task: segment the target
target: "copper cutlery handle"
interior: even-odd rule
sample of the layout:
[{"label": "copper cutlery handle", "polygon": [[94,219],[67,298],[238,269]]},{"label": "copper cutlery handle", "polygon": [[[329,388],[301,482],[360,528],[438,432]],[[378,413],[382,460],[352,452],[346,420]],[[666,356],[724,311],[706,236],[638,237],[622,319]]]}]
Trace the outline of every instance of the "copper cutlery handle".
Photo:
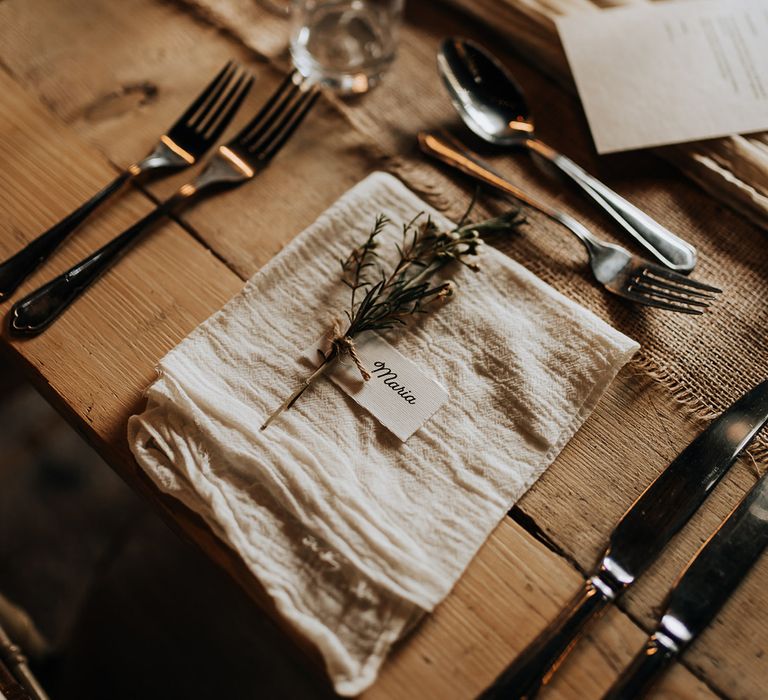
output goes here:
[{"label": "copper cutlery handle", "polygon": [[24,335],[36,335],[41,332],[57,318],[77,297],[103,274],[135,243],[138,238],[154,224],[169,213],[169,208],[166,203],[156,208],[134,225],[68,270],[14,304],[11,310],[10,330],[15,334]]},{"label": "copper cutlery handle", "polygon": [[644,649],[639,652],[621,675],[619,679],[603,697],[603,700],[631,700],[642,697],[648,692],[659,676],[670,664],[676,655],[657,640],[655,635],[648,640]]},{"label": "copper cutlery handle", "polygon": [[129,169],[120,174],[109,184],[75,210],[28,244],[13,256],[0,264],[0,301],[8,298],[33,271],[52,254],[54,250],[102,204],[134,177],[134,171]]},{"label": "copper cutlery handle", "polygon": [[503,700],[533,698],[537,693],[542,685],[546,684],[583,633],[587,624],[601,614],[613,599],[613,595],[608,594],[602,585],[596,585],[595,580],[590,578],[579,593],[528,647],[499,676],[490,687],[479,696],[479,700]]},{"label": "copper cutlery handle", "polygon": [[559,212],[541,201],[536,200],[522,190],[513,185],[485,164],[480,164],[466,152],[461,150],[455,139],[443,133],[419,132],[418,137],[418,142],[422,151],[460,170],[471,177],[476,178],[510,195],[516,199],[553,218],[558,219]]},{"label": "copper cutlery handle", "polygon": [[559,222],[573,233],[591,254],[602,245],[589,230],[578,221],[564,212],[556,209],[515,186],[484,162],[463,148],[462,144],[444,133],[419,132],[418,137],[419,145],[422,151],[463,172],[470,177],[485,183],[509,195],[519,201],[541,212],[553,220]]}]

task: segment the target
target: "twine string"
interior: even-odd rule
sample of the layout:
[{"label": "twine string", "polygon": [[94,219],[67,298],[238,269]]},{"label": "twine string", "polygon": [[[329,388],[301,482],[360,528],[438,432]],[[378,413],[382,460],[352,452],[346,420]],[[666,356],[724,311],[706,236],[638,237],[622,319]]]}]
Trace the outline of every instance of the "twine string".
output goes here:
[{"label": "twine string", "polygon": [[341,328],[338,321],[335,321],[330,340],[332,349],[338,358],[342,358],[348,355],[354,363],[364,381],[368,381],[371,377],[371,373],[367,370],[357,352],[354,340],[350,337],[342,333]]}]

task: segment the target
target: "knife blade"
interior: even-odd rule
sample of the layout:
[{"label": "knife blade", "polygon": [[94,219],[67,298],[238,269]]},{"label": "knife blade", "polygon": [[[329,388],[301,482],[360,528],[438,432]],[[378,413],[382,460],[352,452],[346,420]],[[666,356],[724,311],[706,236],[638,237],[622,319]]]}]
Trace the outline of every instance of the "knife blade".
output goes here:
[{"label": "knife blade", "polygon": [[716,419],[680,453],[678,457],[661,473],[626,512],[610,536],[609,545],[594,571],[577,595],[561,613],[481,695],[482,700],[534,697],[541,686],[549,680],[578,640],[588,622],[596,618],[635,581],[690,518],[744,449],[768,420],[768,379],[742,396]]},{"label": "knife blade", "polygon": [[683,652],[714,618],[768,545],[768,475],[762,477],[688,564],[669,594],[666,608],[655,631],[648,640],[645,646],[605,696],[603,700],[628,700],[642,696],[653,684],[674,658]]}]

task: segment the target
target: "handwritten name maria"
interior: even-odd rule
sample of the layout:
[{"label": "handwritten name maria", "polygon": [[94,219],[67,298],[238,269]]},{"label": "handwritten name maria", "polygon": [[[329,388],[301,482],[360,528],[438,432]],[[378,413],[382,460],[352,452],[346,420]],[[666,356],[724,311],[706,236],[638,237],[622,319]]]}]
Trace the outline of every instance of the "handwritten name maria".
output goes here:
[{"label": "handwritten name maria", "polygon": [[382,380],[385,385],[394,391],[408,403],[412,405],[416,403],[416,397],[403,385],[395,381],[398,377],[398,374],[394,372],[382,361],[373,362],[374,368],[371,373]]}]

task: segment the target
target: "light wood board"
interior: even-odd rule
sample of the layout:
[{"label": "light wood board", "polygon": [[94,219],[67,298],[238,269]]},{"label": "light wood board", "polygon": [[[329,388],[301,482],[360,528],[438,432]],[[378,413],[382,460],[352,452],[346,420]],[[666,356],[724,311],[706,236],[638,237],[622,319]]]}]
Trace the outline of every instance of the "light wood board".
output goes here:
[{"label": "light wood board", "polygon": [[[257,584],[192,514],[152,490],[127,453],[124,436],[127,417],[141,407],[141,393],[154,376],[153,366],[165,352],[239,289],[244,280],[353,183],[375,168],[390,167],[409,182],[404,154],[413,151],[413,130],[440,123],[433,106],[419,113],[419,91],[433,90],[420,66],[433,60],[436,28],[417,22],[411,30],[420,41],[404,42],[399,95],[385,85],[377,98],[386,109],[326,101],[272,168],[251,184],[200,206],[147,239],[40,338],[21,342],[3,336],[4,357],[20,366],[119,471],[185,533],[269,609]],[[7,0],[0,4],[0,211],[0,256],[11,252],[95,191],[116,169],[141,155],[222,62],[233,56],[247,63],[260,77],[243,117],[271,90],[279,76],[265,58],[187,10],[184,4],[145,0],[116,3],[105,0]],[[526,528],[509,519],[501,524],[446,602],[396,651],[368,696],[374,697],[471,697],[493,678],[545,624],[577,588],[580,574],[591,566],[618,515],[702,426],[684,414],[662,386],[628,369],[620,376],[593,416],[518,507]],[[548,692],[555,698],[597,698],[639,646],[661,600],[680,567],[755,479],[749,465],[738,465],[708,504],[623,603],[597,625]],[[762,657],[768,645],[768,608],[762,584],[768,574],[768,562],[761,561],[715,623],[659,686],[658,697],[762,697],[767,676]],[[151,198],[166,194],[181,180],[178,176],[141,191],[131,190],[74,238],[24,287],[28,290],[68,266],[148,210]],[[648,175],[624,184],[653,213],[665,211],[665,186],[690,187],[670,172],[650,164]],[[524,251],[547,248],[548,264],[579,266],[554,229],[537,220],[537,233],[548,241],[525,240]],[[433,180],[413,179],[413,188],[460,208],[467,194],[436,170]],[[526,170],[533,189],[584,215],[581,205]],[[531,73],[543,101],[554,88]],[[600,295],[585,279],[584,294]],[[596,216],[591,222],[598,231],[605,225]],[[395,110],[399,99],[409,110]]]}]

